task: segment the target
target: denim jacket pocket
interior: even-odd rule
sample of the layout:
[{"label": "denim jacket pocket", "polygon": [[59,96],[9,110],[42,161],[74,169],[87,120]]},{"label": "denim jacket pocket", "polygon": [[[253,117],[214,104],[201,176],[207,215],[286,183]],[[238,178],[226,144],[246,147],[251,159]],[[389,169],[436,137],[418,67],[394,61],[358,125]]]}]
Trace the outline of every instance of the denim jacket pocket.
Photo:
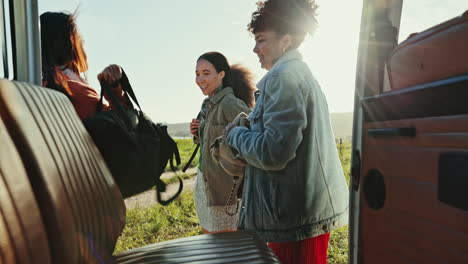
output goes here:
[{"label": "denim jacket pocket", "polygon": [[251,112],[248,118],[248,119],[250,122],[250,129],[253,131],[263,131],[263,119],[262,115],[263,115],[262,107],[260,106],[256,106],[253,111],[254,112]]},{"label": "denim jacket pocket", "polygon": [[277,207],[276,192],[277,190],[276,183],[272,181],[262,181],[262,186],[268,186],[267,188],[263,189],[260,196],[258,198],[260,199],[256,202],[259,202],[256,207],[259,208],[263,208],[260,212],[261,217],[256,220],[262,220],[258,225],[265,227],[276,229],[280,222],[278,216]]},{"label": "denim jacket pocket", "polygon": [[248,119],[249,119],[250,122],[254,122],[262,115],[263,111],[263,100],[262,96],[263,94],[258,91],[257,91],[255,95],[255,106],[250,114]]}]

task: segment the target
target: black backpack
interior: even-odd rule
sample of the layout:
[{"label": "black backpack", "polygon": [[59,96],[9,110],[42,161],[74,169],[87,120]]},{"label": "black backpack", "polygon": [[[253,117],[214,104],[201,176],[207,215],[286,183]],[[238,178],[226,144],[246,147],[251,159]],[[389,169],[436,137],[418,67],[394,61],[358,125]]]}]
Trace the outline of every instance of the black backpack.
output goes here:
[{"label": "black backpack", "polygon": [[[156,186],[158,203],[166,205],[173,201],[182,191],[183,181],[179,177],[179,189],[174,196],[166,200],[161,199],[161,192],[165,191],[166,185],[160,178],[170,160],[171,169],[175,172],[173,161],[174,157],[178,166],[181,162],[176,142],[170,137],[167,131],[167,126],[154,123],[143,113],[124,71],[121,83],[123,89],[140,109],[126,109],[112,93],[107,85],[101,84],[101,94],[96,113],[93,117],[84,120],[84,124],[104,158],[124,198],[143,192]],[[102,101],[105,92],[115,108],[109,111],[102,111]]]}]

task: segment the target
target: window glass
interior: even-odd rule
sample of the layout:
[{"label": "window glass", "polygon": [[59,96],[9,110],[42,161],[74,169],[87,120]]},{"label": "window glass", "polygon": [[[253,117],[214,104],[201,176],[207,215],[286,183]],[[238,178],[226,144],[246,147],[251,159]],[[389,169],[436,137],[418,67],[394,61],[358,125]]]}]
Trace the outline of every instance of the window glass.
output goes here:
[{"label": "window glass", "polygon": [[407,0],[403,2],[403,6],[399,38],[400,42],[404,41],[410,34],[423,31],[457,16],[459,16],[468,10],[468,1],[464,0],[447,0],[443,1],[437,0]]},{"label": "window glass", "polygon": [[0,78],[7,78],[11,80],[14,78],[13,63],[12,44],[11,27],[9,10],[9,1],[0,0],[0,45],[1,49],[0,56],[1,63],[0,64]]},{"label": "window glass", "polygon": [[6,74],[4,69],[7,69],[6,65],[7,63],[6,52],[5,28],[5,24],[4,5],[4,1],[2,0],[0,2],[0,45],[1,49],[0,56],[1,63],[0,64],[0,78],[5,78]]}]

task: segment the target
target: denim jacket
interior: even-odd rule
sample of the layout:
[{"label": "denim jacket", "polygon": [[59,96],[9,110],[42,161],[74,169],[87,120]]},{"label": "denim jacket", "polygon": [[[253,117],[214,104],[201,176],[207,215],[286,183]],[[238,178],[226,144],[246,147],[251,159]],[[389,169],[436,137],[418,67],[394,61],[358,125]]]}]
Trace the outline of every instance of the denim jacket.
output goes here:
[{"label": "denim jacket", "polygon": [[239,229],[254,230],[267,242],[280,242],[297,241],[327,233],[333,229],[348,223],[348,189],[342,170],[330,121],[327,103],[318,83],[307,66],[302,60],[301,54],[296,50],[290,50],[283,55],[257,85],[260,92],[255,107],[249,117],[251,128],[239,127],[232,129],[227,138],[228,144],[235,148],[248,163],[245,174],[245,182],[239,224]]}]

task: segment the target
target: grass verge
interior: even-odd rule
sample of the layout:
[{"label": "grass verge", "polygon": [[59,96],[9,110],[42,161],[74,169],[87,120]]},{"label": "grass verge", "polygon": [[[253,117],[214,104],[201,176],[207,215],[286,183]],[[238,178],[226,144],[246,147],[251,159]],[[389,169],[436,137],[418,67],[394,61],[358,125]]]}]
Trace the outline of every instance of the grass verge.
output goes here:
[{"label": "grass verge", "polygon": [[[117,243],[115,253],[139,247],[157,242],[202,234],[196,214],[193,198],[193,191],[186,191],[170,205],[166,207],[157,204],[147,207],[143,207],[137,206],[131,209],[127,210],[127,224],[122,234]],[[345,264],[348,260],[348,227],[344,226],[331,232],[328,254],[328,264]],[[350,158],[350,149],[351,145],[347,143],[338,144],[338,150],[346,180],[349,184]],[[193,150],[194,146],[190,139],[176,140],[178,144],[182,159],[184,161],[188,160]],[[173,177],[163,180],[168,184],[178,182],[177,177]],[[185,179],[191,178],[196,175],[184,174],[177,175]],[[198,158],[195,158],[192,167],[198,166]]]}]

